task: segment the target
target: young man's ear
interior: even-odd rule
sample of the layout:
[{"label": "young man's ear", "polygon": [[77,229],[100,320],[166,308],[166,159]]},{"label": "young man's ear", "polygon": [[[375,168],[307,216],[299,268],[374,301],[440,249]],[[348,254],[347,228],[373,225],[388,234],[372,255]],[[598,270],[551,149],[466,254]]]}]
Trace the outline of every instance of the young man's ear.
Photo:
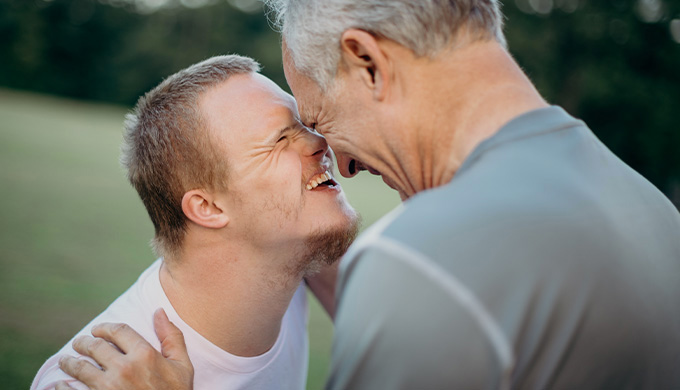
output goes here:
[{"label": "young man's ear", "polygon": [[341,49],[342,61],[349,74],[357,73],[365,85],[372,91],[373,97],[377,100],[382,100],[386,97],[389,84],[389,78],[392,72],[390,60],[386,52],[382,50],[381,43],[379,39],[365,31],[357,29],[349,29],[342,34],[341,39]]},{"label": "young man's ear", "polygon": [[216,202],[216,198],[212,195],[200,189],[196,189],[186,192],[182,199],[182,209],[187,218],[193,222],[203,227],[216,229],[225,227],[230,221],[225,209]]}]

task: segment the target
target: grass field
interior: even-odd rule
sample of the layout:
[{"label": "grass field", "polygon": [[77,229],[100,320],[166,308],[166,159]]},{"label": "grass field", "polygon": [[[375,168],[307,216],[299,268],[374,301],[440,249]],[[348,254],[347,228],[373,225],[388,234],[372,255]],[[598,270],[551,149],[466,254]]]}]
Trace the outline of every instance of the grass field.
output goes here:
[{"label": "grass field", "polygon": [[[148,244],[153,232],[152,226],[135,192],[127,183],[118,162],[122,123],[125,108],[94,104],[0,89],[0,382],[2,389],[27,389],[39,367],[83,326],[125,290],[154,259]],[[361,213],[366,227],[398,203],[398,197],[376,178],[363,174],[343,184],[351,202]],[[320,389],[327,372],[333,326],[312,298],[310,325],[310,368],[308,389]]]}]

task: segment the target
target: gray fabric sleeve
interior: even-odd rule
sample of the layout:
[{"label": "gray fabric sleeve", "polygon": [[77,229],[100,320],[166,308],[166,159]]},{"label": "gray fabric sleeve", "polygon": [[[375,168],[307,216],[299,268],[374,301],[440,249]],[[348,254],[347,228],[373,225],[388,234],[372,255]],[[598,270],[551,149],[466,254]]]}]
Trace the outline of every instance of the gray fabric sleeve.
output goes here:
[{"label": "gray fabric sleeve", "polygon": [[467,309],[454,300],[436,281],[394,253],[370,247],[354,260],[341,279],[341,292],[336,320],[336,332],[333,348],[331,373],[326,389],[474,389],[499,388],[500,367],[492,346],[479,324]]}]

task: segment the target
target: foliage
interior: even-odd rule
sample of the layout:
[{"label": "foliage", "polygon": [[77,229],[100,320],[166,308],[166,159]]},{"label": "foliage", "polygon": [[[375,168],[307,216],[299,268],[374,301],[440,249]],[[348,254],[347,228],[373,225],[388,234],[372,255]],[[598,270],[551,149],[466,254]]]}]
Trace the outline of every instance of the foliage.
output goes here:
[{"label": "foliage", "polygon": [[279,37],[271,30],[262,14],[245,13],[222,1],[209,6],[192,9],[177,6],[162,8],[150,14],[136,13],[132,5],[121,1],[105,3],[88,0],[0,0],[0,47],[0,85],[73,97],[132,105],[138,97],[159,83],[163,78],[193,63],[217,54],[238,53],[256,58],[264,67],[263,73],[281,84],[285,84],[281,68]]},{"label": "foliage", "polygon": [[[677,109],[680,102],[680,44],[673,39],[670,29],[671,17],[680,18],[680,2],[655,0],[588,0],[514,0],[514,6],[506,5],[504,10],[508,20],[506,31],[510,50],[550,103],[561,105],[570,113],[584,120],[610,149],[635,169],[672,197],[676,205],[680,205],[680,129]],[[541,10],[541,6],[550,7],[551,11]]]},{"label": "foliage", "polygon": [[[503,10],[507,17],[506,30],[510,50],[548,100],[564,107],[573,115],[585,120],[615,153],[680,203],[680,133],[675,110],[680,100],[680,2],[671,0],[506,0]],[[215,54],[236,53],[252,56],[264,65],[263,73],[284,87],[278,35],[270,29],[258,0],[0,0],[0,85],[74,97],[132,105],[139,96],[154,86],[164,77],[190,64]]]}]

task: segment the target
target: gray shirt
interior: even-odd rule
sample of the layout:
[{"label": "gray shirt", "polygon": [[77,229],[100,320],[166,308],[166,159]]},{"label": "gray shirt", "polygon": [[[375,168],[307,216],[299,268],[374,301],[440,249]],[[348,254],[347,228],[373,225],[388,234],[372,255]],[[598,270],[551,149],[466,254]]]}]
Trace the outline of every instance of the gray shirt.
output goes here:
[{"label": "gray shirt", "polygon": [[651,184],[612,154],[581,121],[574,119],[558,107],[548,107],[515,118],[474,150],[449,184],[417,194],[362,235],[342,261],[339,283],[338,304],[329,389],[680,389],[680,216],[676,208]]}]

